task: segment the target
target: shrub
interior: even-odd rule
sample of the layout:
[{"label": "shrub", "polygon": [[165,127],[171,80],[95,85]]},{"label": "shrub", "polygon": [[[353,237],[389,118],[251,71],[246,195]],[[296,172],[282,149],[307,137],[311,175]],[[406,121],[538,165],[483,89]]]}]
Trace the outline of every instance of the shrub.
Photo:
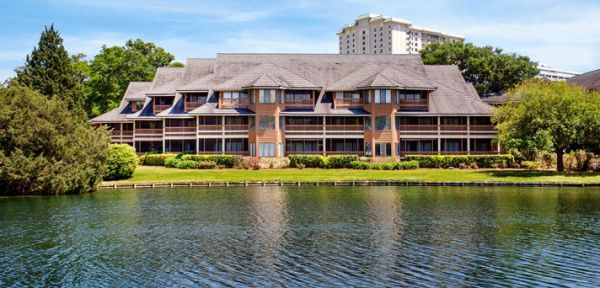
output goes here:
[{"label": "shrub", "polygon": [[172,157],[177,157],[177,154],[172,154],[166,153],[164,154],[146,154],[145,157],[144,165],[151,166],[165,166],[165,160]]},{"label": "shrub", "polygon": [[140,165],[144,165],[146,154],[138,156],[138,164]]},{"label": "shrub", "polygon": [[187,154],[189,155],[183,155],[182,158],[183,160],[204,161],[211,161],[216,163],[216,165],[222,166],[226,168],[233,168],[242,161],[242,157],[237,155],[193,155]]},{"label": "shrub", "polygon": [[257,170],[260,169],[259,164],[259,160],[253,157],[243,157],[236,163],[235,168],[242,169],[253,169]]},{"label": "shrub", "polygon": [[357,161],[353,161],[350,163],[350,167],[353,169],[366,170],[370,168],[370,164],[362,161],[356,160]]},{"label": "shrub", "polygon": [[[213,161],[200,161],[198,162],[192,161],[195,162],[196,164],[196,168],[201,169],[213,169],[218,165]],[[193,160],[181,160],[184,161],[191,161]]]},{"label": "shrub", "polygon": [[326,158],[320,155],[291,155],[287,157],[290,161],[290,167],[293,167],[298,168],[300,164],[304,165],[304,167],[309,168],[322,168],[326,167]]},{"label": "shrub", "polygon": [[521,167],[526,169],[535,170],[539,169],[542,165],[539,161],[522,161],[521,163]]},{"label": "shrub", "polygon": [[350,164],[354,161],[358,161],[359,160],[357,155],[333,155],[335,156],[331,156],[327,157],[327,168],[352,168]]},{"label": "shrub", "polygon": [[172,156],[164,160],[164,166],[171,168],[175,168],[177,167],[177,163],[181,160],[179,159],[177,159],[176,156]]},{"label": "shrub", "polygon": [[474,167],[475,165],[479,168],[510,168],[514,162],[514,156],[504,154],[502,155],[410,155],[406,156],[406,161],[416,161],[419,163],[419,167],[428,168],[436,168],[467,167]]},{"label": "shrub", "polygon": [[179,159],[176,161],[176,165],[175,167],[179,169],[193,169],[198,168],[198,162],[191,160],[183,160]]},{"label": "shrub", "polygon": [[288,168],[291,161],[287,158],[261,158],[259,161],[259,165],[261,169],[277,169]]},{"label": "shrub", "polygon": [[403,161],[394,163],[394,169],[397,170],[411,170],[418,169],[419,167],[419,162],[414,160],[410,161]]},{"label": "shrub", "polygon": [[85,123],[81,117],[74,115],[58,97],[49,98],[27,88],[14,86],[9,88],[0,88],[0,195],[72,194],[90,192],[95,190],[101,182],[105,172],[110,137],[106,129],[94,127]]},{"label": "shrub", "polygon": [[107,161],[107,173],[104,179],[107,180],[114,180],[125,179],[130,178],[135,170],[138,163],[138,158],[135,152],[135,148],[129,145],[125,144],[111,144],[108,149],[109,153],[109,157]]}]

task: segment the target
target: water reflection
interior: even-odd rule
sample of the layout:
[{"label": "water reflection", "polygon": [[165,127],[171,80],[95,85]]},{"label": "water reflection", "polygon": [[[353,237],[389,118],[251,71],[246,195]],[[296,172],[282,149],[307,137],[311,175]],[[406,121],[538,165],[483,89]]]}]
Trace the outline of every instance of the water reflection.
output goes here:
[{"label": "water reflection", "polygon": [[0,198],[0,286],[350,286],[544,286],[561,285],[592,286],[600,281],[600,193],[592,189],[543,189],[439,187],[256,187],[252,188],[216,188],[108,191],[80,196]]}]

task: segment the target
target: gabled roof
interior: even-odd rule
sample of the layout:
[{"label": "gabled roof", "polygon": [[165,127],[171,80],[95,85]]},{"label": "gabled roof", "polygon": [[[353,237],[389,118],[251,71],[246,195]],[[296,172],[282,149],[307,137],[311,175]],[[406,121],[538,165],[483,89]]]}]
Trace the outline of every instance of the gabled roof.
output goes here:
[{"label": "gabled roof", "polygon": [[260,88],[264,87],[290,89],[319,89],[320,87],[316,84],[286,69],[273,64],[274,63],[263,63],[221,84],[215,86],[214,90],[238,90],[250,88]]},{"label": "gabled roof", "polygon": [[572,77],[568,79],[567,78],[567,82],[581,85],[582,86],[587,89],[592,90],[600,90],[600,69],[592,71],[583,74]]},{"label": "gabled roof", "polygon": [[327,88],[330,91],[350,91],[358,89],[379,88],[409,89],[426,90],[434,90],[436,87],[428,82],[427,78],[421,69],[417,69],[412,67],[394,66],[389,66],[370,62],[342,78]]},{"label": "gabled roof", "polygon": [[124,100],[131,101],[144,101],[145,99],[145,93],[150,90],[151,86],[152,86],[152,82],[130,82],[124,96]]},{"label": "gabled roof", "polygon": [[463,80],[462,75],[457,66],[453,65],[425,65],[424,68],[431,82],[439,88],[429,94],[429,112],[421,112],[421,114],[454,115],[490,115],[492,107],[482,101],[472,85],[468,84]]},{"label": "gabled roof", "polygon": [[157,71],[152,83],[152,87],[150,89],[146,94],[149,95],[173,95],[176,93],[176,89],[182,77],[185,68],[162,67],[157,69]]},{"label": "gabled roof", "polygon": [[399,70],[394,67],[384,67],[381,71],[357,85],[356,86],[361,89],[372,88],[391,88],[396,89],[419,90],[434,90],[437,88],[426,81],[424,77],[419,78]]}]

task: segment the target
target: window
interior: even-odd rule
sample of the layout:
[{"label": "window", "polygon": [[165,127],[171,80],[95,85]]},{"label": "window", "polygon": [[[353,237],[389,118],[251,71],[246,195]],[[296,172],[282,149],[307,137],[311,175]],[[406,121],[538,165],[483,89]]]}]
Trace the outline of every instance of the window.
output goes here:
[{"label": "window", "polygon": [[273,116],[259,116],[259,129],[262,130],[271,130],[275,129],[275,117]]},{"label": "window", "polygon": [[389,130],[391,126],[391,117],[389,116],[376,116],[375,119],[375,130]]},{"label": "window", "polygon": [[390,90],[375,90],[375,103],[380,104],[387,104],[391,103],[391,95]]},{"label": "window", "polygon": [[380,143],[376,143],[375,146],[375,155],[378,156],[391,156],[391,143],[386,142],[382,142]]},{"label": "window", "polygon": [[275,103],[275,90],[270,89],[268,90],[261,89],[260,91],[259,89],[259,103]]},{"label": "window", "polygon": [[417,92],[406,91],[402,91],[398,93],[398,103],[407,102],[417,102],[421,101],[422,95],[421,93]]},{"label": "window", "polygon": [[259,146],[259,156],[262,157],[274,157],[275,155],[275,150],[274,152],[275,144],[273,143],[260,143]]},{"label": "window", "polygon": [[372,147],[370,142],[365,142],[364,148],[364,152],[365,156],[372,156],[372,150],[371,146]]}]

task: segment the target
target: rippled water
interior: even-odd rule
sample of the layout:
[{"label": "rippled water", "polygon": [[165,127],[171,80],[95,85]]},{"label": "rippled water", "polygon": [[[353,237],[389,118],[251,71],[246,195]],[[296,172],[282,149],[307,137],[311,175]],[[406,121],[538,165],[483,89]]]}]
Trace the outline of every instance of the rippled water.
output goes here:
[{"label": "rippled water", "polygon": [[0,286],[53,286],[57,285],[91,287],[172,286],[349,286],[592,286],[600,284],[600,191],[589,189],[421,187],[261,187],[257,188],[220,188],[104,191],[94,194],[58,197],[0,198]]}]

